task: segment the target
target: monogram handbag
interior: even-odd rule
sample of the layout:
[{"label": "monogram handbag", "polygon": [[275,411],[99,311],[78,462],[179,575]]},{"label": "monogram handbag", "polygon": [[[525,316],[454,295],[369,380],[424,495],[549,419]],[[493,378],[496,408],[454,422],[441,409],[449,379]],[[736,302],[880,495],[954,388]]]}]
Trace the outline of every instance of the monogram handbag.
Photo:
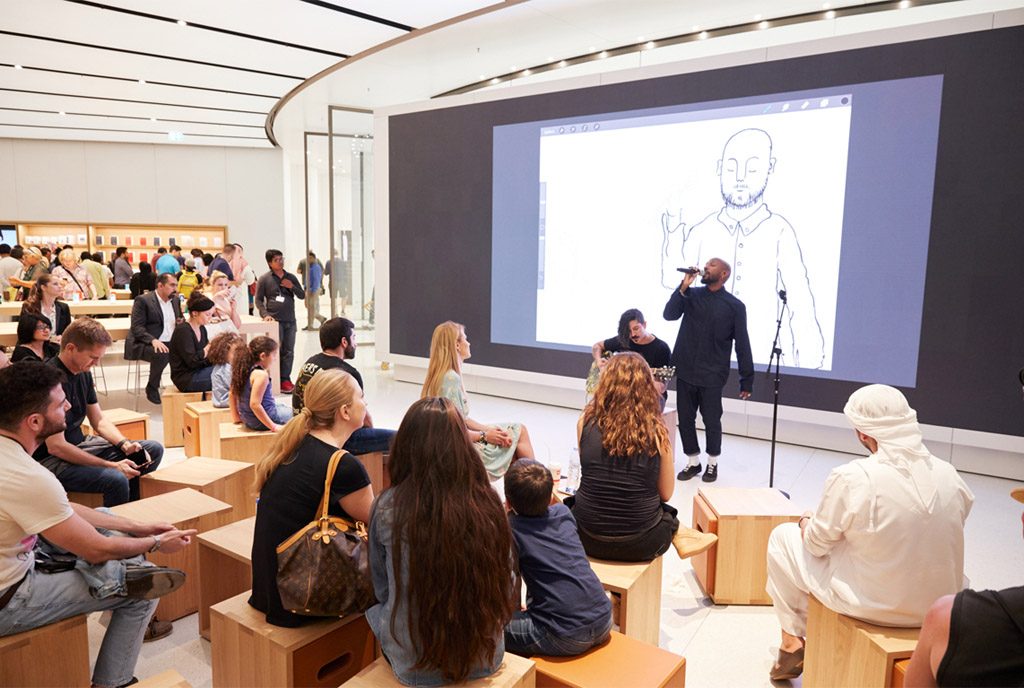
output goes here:
[{"label": "monogram handbag", "polygon": [[330,489],[337,466],[345,452],[339,450],[332,455],[327,472],[323,496],[318,509],[319,518],[311,522],[276,547],[278,565],[277,584],[283,607],[296,614],[311,616],[342,616],[363,611],[373,604],[375,600],[369,569],[367,536],[365,524],[329,515]]}]

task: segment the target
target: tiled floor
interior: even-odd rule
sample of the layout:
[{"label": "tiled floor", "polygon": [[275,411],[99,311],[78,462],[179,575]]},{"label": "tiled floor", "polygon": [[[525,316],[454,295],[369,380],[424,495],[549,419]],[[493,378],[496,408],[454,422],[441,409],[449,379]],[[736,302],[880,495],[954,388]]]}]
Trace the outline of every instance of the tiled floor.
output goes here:
[{"label": "tiled floor", "polygon": [[[767,674],[777,650],[779,630],[771,607],[716,606],[704,595],[688,562],[678,560],[671,549],[665,556],[660,646],[687,657],[687,684],[702,688],[769,685]],[[1020,507],[1008,497],[1012,481],[968,474],[963,476],[977,497],[967,525],[966,572],[973,588],[1001,588],[1020,584],[1024,563],[1024,543],[1021,538]],[[485,422],[515,420],[528,425],[540,461],[561,460],[564,467],[574,445],[577,411],[478,395],[472,395],[472,417]],[[210,686],[210,644],[198,637],[196,615],[175,622],[175,632],[166,639],[145,645],[136,672],[141,678],[174,667],[195,686]],[[792,445],[778,446],[775,486],[788,492],[799,507],[810,509],[816,505],[824,480],[832,468],[853,458],[845,454]],[[396,428],[409,404],[419,397],[419,386],[395,381],[392,374],[375,363],[373,349],[364,342],[354,361],[364,378],[369,406],[377,426]],[[718,486],[768,486],[769,445],[764,441],[729,436],[725,437]],[[132,406],[133,400],[124,393],[125,368],[110,355],[105,362],[110,395],[99,399],[103,407]],[[671,503],[679,508],[684,520],[688,521],[699,480],[678,483]],[[315,334],[300,331],[296,349],[296,367],[320,348]],[[152,412],[152,433],[155,438],[163,437],[159,409],[141,401],[140,410]],[[103,631],[99,614],[90,621],[91,646],[95,654]],[[171,449],[164,458],[167,464],[183,459],[182,449]]]}]

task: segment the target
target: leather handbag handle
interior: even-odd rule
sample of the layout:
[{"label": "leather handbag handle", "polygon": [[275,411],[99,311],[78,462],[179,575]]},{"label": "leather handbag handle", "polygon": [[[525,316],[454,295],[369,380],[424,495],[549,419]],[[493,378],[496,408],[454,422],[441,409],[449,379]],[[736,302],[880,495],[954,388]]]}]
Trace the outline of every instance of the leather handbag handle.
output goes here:
[{"label": "leather handbag handle", "polygon": [[319,519],[322,521],[328,518],[329,510],[329,506],[330,490],[337,467],[345,453],[344,450],[339,449],[331,457],[327,471],[325,480],[324,491],[319,509]]}]

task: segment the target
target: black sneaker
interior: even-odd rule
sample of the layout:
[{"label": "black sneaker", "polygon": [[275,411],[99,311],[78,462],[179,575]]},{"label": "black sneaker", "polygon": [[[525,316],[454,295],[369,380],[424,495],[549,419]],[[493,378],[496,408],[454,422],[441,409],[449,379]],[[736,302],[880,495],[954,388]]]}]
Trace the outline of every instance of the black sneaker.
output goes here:
[{"label": "black sneaker", "polygon": [[688,480],[700,474],[702,467],[699,462],[696,466],[688,466],[677,474],[677,479],[684,481]]},{"label": "black sneaker", "polygon": [[126,568],[124,597],[143,599],[156,599],[172,592],[185,583],[185,573],[177,569],[154,566],[129,565]]},{"label": "black sneaker", "polygon": [[708,464],[708,465],[702,477],[702,482],[712,482],[716,481],[717,477],[717,464]]}]

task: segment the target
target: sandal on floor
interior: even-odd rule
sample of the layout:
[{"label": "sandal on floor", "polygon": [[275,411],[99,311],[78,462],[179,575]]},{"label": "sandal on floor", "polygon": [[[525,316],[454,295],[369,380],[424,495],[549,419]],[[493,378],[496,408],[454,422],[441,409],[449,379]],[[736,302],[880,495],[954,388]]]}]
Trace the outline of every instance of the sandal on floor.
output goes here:
[{"label": "sandal on floor", "polygon": [[777,661],[772,668],[770,674],[771,680],[785,680],[797,678],[802,674],[804,659],[804,647],[794,652],[787,652],[779,650]]}]

